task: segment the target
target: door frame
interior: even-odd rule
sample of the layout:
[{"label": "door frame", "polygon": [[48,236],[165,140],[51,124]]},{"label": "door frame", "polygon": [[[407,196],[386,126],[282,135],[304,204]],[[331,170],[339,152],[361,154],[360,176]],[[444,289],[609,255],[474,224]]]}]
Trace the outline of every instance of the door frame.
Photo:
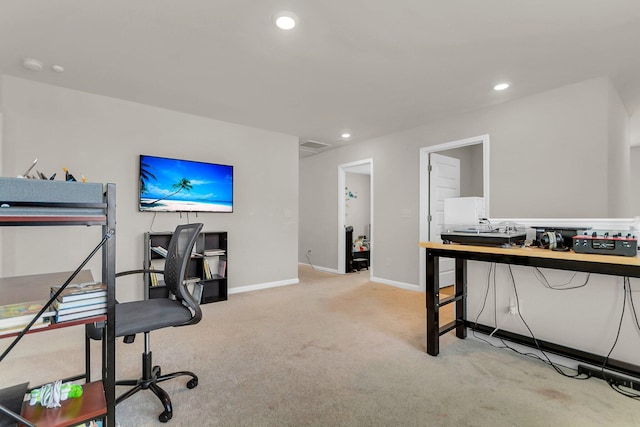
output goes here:
[{"label": "door frame", "polygon": [[[483,161],[483,196],[485,200],[485,212],[488,219],[490,216],[489,212],[490,202],[490,187],[489,183],[490,169],[490,142],[488,134],[477,136],[421,148],[420,151],[420,162],[419,207],[420,211],[419,220],[419,241],[429,241],[429,229],[427,222],[429,211],[429,190],[430,186],[428,169],[430,153],[438,152],[463,147],[482,144]],[[419,286],[421,290],[426,290],[426,269],[425,248],[419,248]]]},{"label": "door frame", "polygon": [[[375,248],[374,241],[374,236],[375,232],[373,207],[374,205],[374,184],[373,159],[369,158],[348,163],[338,165],[338,248],[337,252],[338,256],[338,274],[346,274],[345,270],[346,266],[345,257],[346,257],[345,244],[345,219],[346,205],[345,196],[346,174],[350,168],[361,167],[364,165],[369,165],[370,177],[370,216],[371,232],[369,238],[372,248]],[[373,277],[373,257],[370,256],[369,265],[369,272]]]}]

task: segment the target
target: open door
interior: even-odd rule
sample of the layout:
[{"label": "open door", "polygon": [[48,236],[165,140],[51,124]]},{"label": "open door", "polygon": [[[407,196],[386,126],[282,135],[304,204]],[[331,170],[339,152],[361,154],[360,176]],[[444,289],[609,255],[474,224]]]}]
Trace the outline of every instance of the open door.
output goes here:
[{"label": "open door", "polygon": [[[374,240],[375,228],[374,224],[373,205],[374,184],[373,173],[373,159],[365,159],[349,163],[338,165],[338,273],[342,274],[347,273],[346,256],[346,247],[351,248],[351,244],[346,245],[345,230],[345,226],[354,225],[345,223],[349,198],[347,194],[346,181],[346,173],[365,175],[369,176],[368,196],[369,204],[369,220],[368,233],[364,232],[362,228],[353,231],[359,234],[370,234],[368,236],[370,247],[375,250]],[[369,252],[369,260],[368,271],[373,276],[373,258]]]},{"label": "open door", "polygon": [[[428,169],[429,177],[429,213],[428,217],[429,229],[429,241],[441,242],[440,236],[444,222],[444,199],[449,198],[460,197],[460,160],[456,158],[446,156],[435,153],[430,153]],[[452,285],[455,283],[454,260],[450,258],[441,258],[439,263],[440,273],[440,287]]]}]

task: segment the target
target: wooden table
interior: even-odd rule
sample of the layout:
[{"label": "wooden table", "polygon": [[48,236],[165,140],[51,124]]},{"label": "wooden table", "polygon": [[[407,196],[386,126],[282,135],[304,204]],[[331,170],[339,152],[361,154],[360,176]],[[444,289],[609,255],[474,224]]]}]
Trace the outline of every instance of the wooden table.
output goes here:
[{"label": "wooden table", "polygon": [[[562,252],[538,248],[527,248],[515,247],[509,248],[438,243],[432,242],[419,242],[420,247],[426,248],[426,348],[429,355],[436,356],[439,352],[439,336],[454,329],[458,338],[466,338],[466,330],[470,323],[466,320],[467,276],[467,264],[468,260],[575,271],[620,276],[640,278],[640,259],[636,257],[588,254],[577,254],[572,251]],[[440,301],[439,290],[439,257],[455,258],[455,277],[454,294]],[[604,357],[538,340],[542,349],[594,364],[603,364]],[[439,325],[439,307],[455,302],[454,320],[446,325]],[[639,371],[638,367],[621,362],[609,360],[607,364],[621,371],[638,375]],[[507,332],[500,332],[501,337],[531,346],[531,338]],[[480,325],[478,329],[482,333],[484,328]],[[490,333],[494,329],[485,327]]]}]

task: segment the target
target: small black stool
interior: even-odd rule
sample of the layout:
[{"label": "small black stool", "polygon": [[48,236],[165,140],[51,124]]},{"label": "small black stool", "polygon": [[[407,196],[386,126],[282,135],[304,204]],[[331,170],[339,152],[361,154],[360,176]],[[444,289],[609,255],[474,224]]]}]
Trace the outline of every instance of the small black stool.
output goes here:
[{"label": "small black stool", "polygon": [[362,269],[367,269],[368,271],[368,260],[365,258],[354,258],[353,261],[353,269],[357,271],[359,271]]}]

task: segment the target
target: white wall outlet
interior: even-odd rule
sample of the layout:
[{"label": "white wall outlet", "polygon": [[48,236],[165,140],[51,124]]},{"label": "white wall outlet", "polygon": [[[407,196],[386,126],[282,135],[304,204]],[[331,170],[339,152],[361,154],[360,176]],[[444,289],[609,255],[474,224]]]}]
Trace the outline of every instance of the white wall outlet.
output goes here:
[{"label": "white wall outlet", "polygon": [[510,300],[509,307],[509,313],[515,315],[519,314],[521,307],[522,301],[520,300],[516,300],[515,298],[511,298]]}]

